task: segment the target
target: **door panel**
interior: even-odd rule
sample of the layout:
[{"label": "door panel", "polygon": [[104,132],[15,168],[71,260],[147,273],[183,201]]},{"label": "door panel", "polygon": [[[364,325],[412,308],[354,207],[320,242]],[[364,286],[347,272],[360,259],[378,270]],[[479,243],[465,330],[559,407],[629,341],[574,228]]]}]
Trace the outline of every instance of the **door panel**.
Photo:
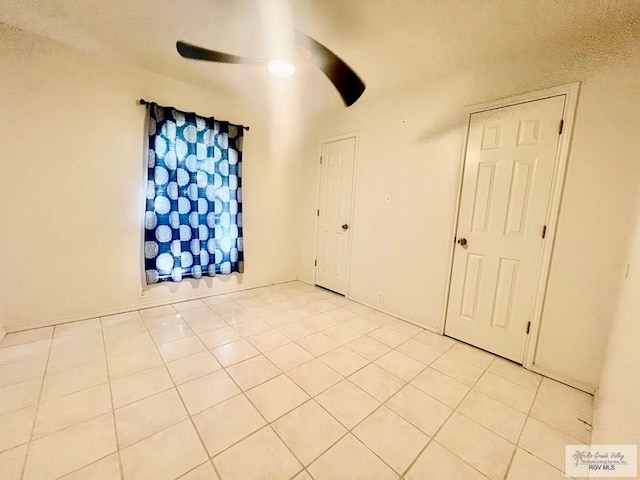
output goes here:
[{"label": "door panel", "polygon": [[483,266],[484,256],[476,254],[469,254],[466,258],[466,266],[464,276],[464,287],[461,305],[460,316],[469,321],[476,321],[478,302],[480,295],[481,283],[483,276]]},{"label": "door panel", "polygon": [[512,318],[512,311],[514,295],[517,290],[519,260],[500,258],[498,270],[498,276],[496,284],[495,296],[491,318],[491,326],[508,329]]},{"label": "door panel", "polygon": [[473,215],[471,225],[471,231],[477,232],[487,230],[488,222],[491,209],[491,200],[493,196],[493,191],[496,163],[479,163],[478,170],[477,183],[475,191],[474,206]]},{"label": "door panel", "polygon": [[315,283],[338,293],[347,294],[349,274],[349,256],[353,174],[355,151],[355,137],[343,140],[322,144],[319,180],[319,200],[317,250],[316,256],[317,260]]},{"label": "door panel", "polygon": [[473,114],[470,122],[459,213],[457,239],[466,238],[466,245],[456,245],[455,249],[445,330],[446,334],[518,362],[523,358],[527,326],[533,312],[543,243],[542,232],[547,214],[559,139],[558,128],[563,115],[565,95]]}]

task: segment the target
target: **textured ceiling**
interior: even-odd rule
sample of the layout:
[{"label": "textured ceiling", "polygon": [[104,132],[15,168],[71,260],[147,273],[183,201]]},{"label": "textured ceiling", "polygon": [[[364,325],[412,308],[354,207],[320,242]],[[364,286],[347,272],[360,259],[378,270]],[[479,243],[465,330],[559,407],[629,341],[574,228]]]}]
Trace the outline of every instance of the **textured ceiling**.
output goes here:
[{"label": "textured ceiling", "polygon": [[[274,82],[260,67],[241,65],[222,65],[190,61],[180,58],[175,50],[175,41],[179,39],[229,53],[269,57],[288,52],[288,26],[293,26],[322,42],[350,64],[366,82],[369,97],[427,82],[459,70],[520,57],[541,57],[555,51],[566,55],[582,55],[589,51],[614,52],[640,39],[640,2],[636,0],[621,1],[589,0],[290,0],[85,0],[0,0],[0,21],[77,47],[96,54],[112,56],[162,74],[219,91],[242,95],[261,90],[265,83]],[[339,97],[319,71],[309,66],[297,51],[299,73],[288,85],[333,107],[340,106]]]}]

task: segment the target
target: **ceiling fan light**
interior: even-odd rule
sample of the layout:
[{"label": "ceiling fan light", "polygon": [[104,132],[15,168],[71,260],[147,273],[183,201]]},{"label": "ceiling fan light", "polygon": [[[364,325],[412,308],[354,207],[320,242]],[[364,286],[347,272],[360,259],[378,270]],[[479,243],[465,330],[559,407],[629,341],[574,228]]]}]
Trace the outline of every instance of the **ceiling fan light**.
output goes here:
[{"label": "ceiling fan light", "polygon": [[293,64],[287,61],[283,60],[273,60],[268,63],[268,68],[271,73],[275,76],[281,78],[285,78],[290,76],[294,74],[295,68]]}]

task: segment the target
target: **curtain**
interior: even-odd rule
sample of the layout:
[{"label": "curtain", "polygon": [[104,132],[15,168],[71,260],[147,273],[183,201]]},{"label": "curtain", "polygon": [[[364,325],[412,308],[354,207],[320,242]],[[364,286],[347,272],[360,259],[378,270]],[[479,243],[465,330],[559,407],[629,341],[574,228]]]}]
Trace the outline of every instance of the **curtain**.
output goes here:
[{"label": "curtain", "polygon": [[146,281],[148,285],[166,281],[178,282],[185,278],[197,278],[244,271],[243,254],[241,178],[243,127],[152,103],[149,104],[148,157],[144,248]]}]

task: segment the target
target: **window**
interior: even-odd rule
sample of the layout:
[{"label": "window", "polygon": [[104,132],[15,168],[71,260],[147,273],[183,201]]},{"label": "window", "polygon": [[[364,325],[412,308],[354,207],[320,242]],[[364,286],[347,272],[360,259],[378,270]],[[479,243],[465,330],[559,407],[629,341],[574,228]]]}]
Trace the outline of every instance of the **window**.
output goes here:
[{"label": "window", "polygon": [[242,201],[241,176],[243,127],[209,118],[149,103],[149,135],[144,248],[146,281],[148,285],[166,281],[178,282],[185,278],[198,278],[243,271]]}]

